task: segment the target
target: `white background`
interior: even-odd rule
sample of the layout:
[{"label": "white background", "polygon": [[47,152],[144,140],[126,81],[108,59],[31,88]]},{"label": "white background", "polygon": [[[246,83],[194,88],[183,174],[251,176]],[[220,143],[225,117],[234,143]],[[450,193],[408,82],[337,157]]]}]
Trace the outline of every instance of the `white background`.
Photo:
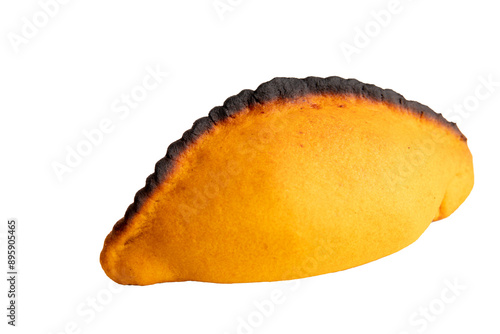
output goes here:
[{"label": "white background", "polygon": [[[226,11],[218,13],[212,0],[198,1],[69,1],[59,5],[45,23],[40,3],[34,0],[2,1],[0,8],[0,109],[1,181],[0,204],[2,268],[5,268],[5,235],[7,218],[16,217],[19,221],[19,293],[18,328],[6,326],[6,280],[0,283],[1,333],[359,333],[500,333],[500,280],[499,265],[500,243],[498,155],[500,114],[500,59],[498,10],[492,0],[458,1],[402,0],[394,5],[389,1],[305,1],[223,0],[217,3]],[[354,78],[402,93],[406,98],[419,101],[459,123],[474,156],[476,184],[468,200],[450,217],[431,226],[416,243],[389,257],[347,271],[289,282],[222,285],[192,282],[160,284],[146,287],[120,287],[110,281],[99,266],[99,255],[104,239],[172,141],[177,140],[192,122],[232,95],[277,76],[304,77],[312,75]],[[103,119],[110,119],[113,127],[85,158],[59,181],[52,164],[64,163],[69,150],[85,140],[84,132],[97,128]],[[139,89],[149,67],[169,73],[128,115],[114,112],[123,95]],[[441,295],[449,282],[461,285],[452,302],[443,303]],[[349,56],[341,50],[348,45],[357,50]],[[282,296],[271,307],[270,294]],[[419,312],[431,308],[427,321]],[[41,27],[30,30],[27,25],[34,22]],[[489,80],[497,84],[484,85]]]}]

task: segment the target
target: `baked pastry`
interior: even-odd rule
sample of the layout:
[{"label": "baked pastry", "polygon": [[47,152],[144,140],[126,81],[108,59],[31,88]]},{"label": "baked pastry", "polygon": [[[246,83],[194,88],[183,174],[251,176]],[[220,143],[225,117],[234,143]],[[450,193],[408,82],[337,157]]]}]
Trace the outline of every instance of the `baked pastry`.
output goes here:
[{"label": "baked pastry", "polygon": [[431,222],[447,217],[466,199],[473,186],[472,157],[465,138],[454,123],[450,123],[426,106],[406,99],[395,92],[351,79],[309,77],[304,79],[276,78],[259,86],[255,91],[247,90],[227,99],[224,105],[211,110],[208,117],[200,118],[180,139],[169,146],[165,157],[156,164],[154,173],[147,178],[145,187],[136,194],[134,201],[106,238],[100,259],[103,269],[110,278],[121,284],[145,285],[163,282],[191,280],[224,283],[287,280],[334,272],[361,265],[398,251],[416,241]]}]

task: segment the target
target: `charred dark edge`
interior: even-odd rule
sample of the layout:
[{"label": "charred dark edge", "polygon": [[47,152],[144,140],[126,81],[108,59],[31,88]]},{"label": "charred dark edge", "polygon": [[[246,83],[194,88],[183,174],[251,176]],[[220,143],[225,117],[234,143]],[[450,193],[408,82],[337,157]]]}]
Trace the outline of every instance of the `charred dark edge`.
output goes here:
[{"label": "charred dark edge", "polygon": [[427,106],[414,101],[408,101],[401,95],[389,89],[383,89],[371,84],[366,84],[354,79],[346,79],[333,76],[328,78],[308,77],[303,79],[291,78],[275,78],[258,86],[256,90],[243,90],[238,94],[227,99],[222,106],[215,107],[209,113],[208,117],[204,117],[195,121],[191,129],[184,132],[182,138],[169,145],[166,155],[156,163],[154,173],[147,177],[145,187],[138,191],[135,196],[134,201],[127,209],[124,218],[114,225],[114,232],[118,232],[124,228],[131,217],[138,212],[142,205],[154,190],[168,175],[172,171],[179,156],[189,145],[193,143],[203,134],[208,131],[216,124],[221,122],[247,108],[274,100],[279,99],[283,100],[296,98],[310,94],[321,94],[352,95],[390,104],[413,112],[421,117],[425,116],[438,122],[455,132],[462,140],[466,141],[466,137],[461,133],[455,123],[448,122],[441,114],[436,113]]}]

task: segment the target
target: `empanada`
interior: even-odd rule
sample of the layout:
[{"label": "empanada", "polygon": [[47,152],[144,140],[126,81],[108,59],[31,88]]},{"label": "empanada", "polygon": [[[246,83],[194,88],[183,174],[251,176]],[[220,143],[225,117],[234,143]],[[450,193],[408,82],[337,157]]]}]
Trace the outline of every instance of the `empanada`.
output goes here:
[{"label": "empanada", "polygon": [[117,283],[139,285],[188,280],[225,283],[287,280],[334,272],[361,265],[398,251],[416,241],[431,222],[449,216],[467,197],[473,186],[472,157],[465,138],[454,123],[450,123],[424,105],[406,99],[397,93],[351,79],[309,77],[304,79],[277,78],[261,85],[254,91],[246,90],[226,100],[223,106],[212,109],[208,117],[200,118],[180,139],[169,146],[166,156],[157,163],[154,173],[147,178],[145,187],[136,194],[134,202],[106,238],[100,260],[107,275]]}]

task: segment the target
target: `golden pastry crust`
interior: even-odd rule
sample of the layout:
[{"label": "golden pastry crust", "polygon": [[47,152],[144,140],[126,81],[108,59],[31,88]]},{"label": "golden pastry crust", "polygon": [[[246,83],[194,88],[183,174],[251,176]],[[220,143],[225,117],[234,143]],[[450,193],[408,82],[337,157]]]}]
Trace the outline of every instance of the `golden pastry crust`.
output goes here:
[{"label": "golden pastry crust", "polygon": [[147,178],[146,186],[137,193],[133,203],[106,239],[101,256],[101,264],[107,275],[118,283],[144,285],[162,282],[191,280],[226,283],[286,280],[333,272],[364,264],[395,252],[414,242],[432,221],[447,217],[465,200],[473,186],[472,158],[465,138],[455,125],[421,104],[406,100],[399,94],[351,79],[310,77],[305,79],[278,78],[263,84],[255,91],[245,90],[211,111],[208,116],[195,122],[192,129],[185,132],[182,139],[169,146],[166,156],[157,163],[154,173]]}]

